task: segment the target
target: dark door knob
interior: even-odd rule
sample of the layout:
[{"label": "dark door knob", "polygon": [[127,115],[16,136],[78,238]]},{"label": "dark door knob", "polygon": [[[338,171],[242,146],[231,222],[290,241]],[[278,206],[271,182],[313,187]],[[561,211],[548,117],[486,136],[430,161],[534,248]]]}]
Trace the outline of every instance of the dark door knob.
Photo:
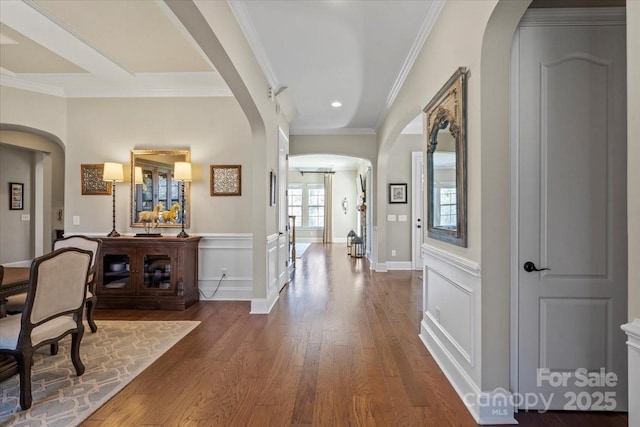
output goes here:
[{"label": "dark door knob", "polygon": [[533,262],[529,261],[528,261],[524,263],[523,267],[526,272],[535,272],[547,270],[551,270],[548,268],[544,268],[538,269]]}]

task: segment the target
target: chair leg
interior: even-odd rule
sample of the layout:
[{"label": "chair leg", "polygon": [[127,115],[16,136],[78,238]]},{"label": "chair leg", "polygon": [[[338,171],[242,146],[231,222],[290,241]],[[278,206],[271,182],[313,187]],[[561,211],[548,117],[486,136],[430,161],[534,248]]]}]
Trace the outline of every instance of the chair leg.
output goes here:
[{"label": "chair leg", "polygon": [[84,332],[84,327],[80,326],[77,333],[72,333],[71,358],[74,366],[76,370],[77,376],[81,376],[85,371],[85,367],[82,362],[80,358],[80,345],[82,337]]},{"label": "chair leg", "polygon": [[58,354],[59,347],[59,343],[57,342],[55,342],[50,345],[50,353],[52,356]]},{"label": "chair leg", "polygon": [[95,297],[92,298],[87,300],[86,303],[87,315],[87,319],[91,332],[93,333],[97,332],[97,326],[94,320],[93,316],[95,305]]},{"label": "chair leg", "polygon": [[20,405],[23,410],[29,409],[32,404],[31,379],[32,356],[33,356],[32,352],[26,352],[15,356],[19,371],[20,385]]}]

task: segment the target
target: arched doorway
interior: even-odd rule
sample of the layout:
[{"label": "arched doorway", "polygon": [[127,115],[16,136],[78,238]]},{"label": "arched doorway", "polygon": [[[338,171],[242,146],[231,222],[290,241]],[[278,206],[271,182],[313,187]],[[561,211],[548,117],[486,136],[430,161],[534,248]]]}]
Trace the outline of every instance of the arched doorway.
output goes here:
[{"label": "arched doorway", "polygon": [[[56,230],[62,230],[64,226],[64,199],[65,161],[63,145],[59,138],[46,132],[23,126],[4,124],[0,126],[0,148],[3,165],[0,177],[2,191],[8,191],[8,182],[14,182],[19,175],[25,184],[25,202],[23,210],[3,210],[0,232],[0,247],[12,249],[0,252],[0,263],[13,263],[28,262],[32,259],[49,251],[56,236]],[[2,197],[3,204],[9,197]]]}]

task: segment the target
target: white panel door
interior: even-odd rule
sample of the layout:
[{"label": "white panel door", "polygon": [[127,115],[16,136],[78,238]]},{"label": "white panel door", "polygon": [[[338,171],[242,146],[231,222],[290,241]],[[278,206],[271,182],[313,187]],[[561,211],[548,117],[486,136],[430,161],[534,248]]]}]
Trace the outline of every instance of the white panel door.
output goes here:
[{"label": "white panel door", "polygon": [[279,129],[278,176],[278,228],[279,232],[278,245],[278,290],[281,290],[288,281],[289,245],[288,220],[287,193],[287,182],[289,142],[287,137],[281,129]]},{"label": "white panel door", "polygon": [[421,249],[424,237],[424,218],[423,214],[424,210],[423,200],[424,182],[424,173],[423,152],[412,152],[412,187],[413,191],[412,204],[412,258],[413,270],[422,270],[424,264]]},{"label": "white panel door", "polygon": [[[627,375],[625,337],[619,326],[627,321],[626,182],[626,86],[625,26],[567,26],[521,27],[519,36],[518,169],[519,260],[518,265],[518,315],[519,393],[530,397],[520,408],[528,409],[589,410],[627,410]],[[532,271],[534,266],[545,271]]]}]

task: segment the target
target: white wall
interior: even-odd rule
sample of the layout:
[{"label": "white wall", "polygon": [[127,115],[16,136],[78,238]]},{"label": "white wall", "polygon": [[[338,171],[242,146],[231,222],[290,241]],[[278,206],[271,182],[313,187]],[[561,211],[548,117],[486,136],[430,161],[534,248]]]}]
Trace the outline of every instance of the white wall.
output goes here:
[{"label": "white wall", "polygon": [[[22,221],[22,215],[29,215],[33,218],[32,204],[33,172],[34,152],[14,147],[0,143],[0,264],[23,261],[32,259],[34,251],[33,238],[34,231],[31,220],[27,221]],[[9,182],[24,183],[23,210],[10,210],[10,205]]]},{"label": "white wall", "polygon": [[5,86],[0,86],[0,123],[4,125],[8,124],[24,126],[44,131],[50,133],[63,141],[66,139],[66,100],[63,98],[26,91]]},{"label": "white wall", "polygon": [[[409,122],[421,113],[423,109],[458,67],[465,66],[470,70],[467,89],[467,121],[468,247],[462,248],[425,237],[426,243],[475,261],[480,261],[480,160],[481,156],[480,131],[480,67],[482,40],[486,25],[496,1],[462,1],[445,2],[439,16],[414,65],[378,133],[378,144],[380,148],[379,171],[382,181],[389,173],[389,166],[388,156],[400,133]],[[387,188],[380,188],[377,193],[379,197],[386,196]],[[377,207],[382,211],[384,205],[379,198]],[[433,66],[433,58],[438,58],[438,66]],[[386,248],[378,247],[384,254],[388,252]],[[379,232],[383,223],[377,221]]]},{"label": "white wall", "polygon": [[[356,230],[357,224],[357,217],[360,213],[357,211],[358,199],[358,192],[356,187],[357,173],[355,170],[339,170],[333,176],[333,191],[332,204],[333,208],[332,239],[333,242],[342,242],[346,243],[346,237],[351,229]],[[342,205],[344,197],[347,199],[348,209],[345,215]]]},{"label": "white wall", "polygon": [[[63,147],[57,142],[51,140],[44,136],[25,132],[30,129],[24,127],[25,131],[11,130],[0,130],[0,142],[15,149],[26,150],[32,153],[37,153],[33,157],[29,166],[32,182],[32,193],[34,197],[42,196],[44,204],[41,209],[36,211],[32,205],[30,235],[18,236],[23,240],[28,241],[41,252],[48,252],[54,238],[54,229],[63,229],[63,221],[57,219],[57,211],[64,208],[64,171],[65,163]],[[34,178],[33,173],[39,158],[42,158],[43,178],[39,181]],[[23,262],[29,260],[38,254],[32,250],[30,257],[22,259]],[[19,126],[15,126],[3,124],[3,128],[20,128]],[[33,233],[36,223],[39,233]],[[17,232],[22,228],[16,228],[13,233]]]},{"label": "white wall", "polygon": [[[65,231],[72,233],[109,232],[111,225],[111,196],[81,196],[79,178],[81,163],[122,162],[129,173],[131,149],[155,148],[159,149],[190,148],[194,174],[191,189],[192,215],[190,233],[247,233],[252,231],[251,211],[253,189],[249,174],[251,170],[251,135],[248,123],[236,100],[231,97],[215,98],[105,99],[68,99],[68,127],[66,177],[66,202]],[[211,164],[239,164],[243,166],[242,195],[230,197],[210,197],[210,168]],[[140,232],[129,227],[130,209],[130,182],[116,184],[116,229],[122,233]],[[80,225],[73,225],[72,216],[80,216]],[[163,230],[164,235],[178,234],[178,230]]]},{"label": "white wall", "polygon": [[375,164],[377,157],[376,135],[372,134],[356,134],[352,135],[291,135],[290,140],[290,155],[319,154],[334,154],[366,159]]},{"label": "white wall", "polygon": [[[387,254],[386,259],[391,262],[411,262],[412,256],[412,233],[411,210],[413,201],[411,196],[413,191],[412,174],[412,164],[411,153],[424,151],[424,137],[420,134],[400,134],[397,139],[388,156],[387,191],[389,183],[407,183],[407,204],[388,204],[388,194],[386,200],[386,212],[381,213],[380,221],[386,220],[388,214],[396,215],[396,222],[387,222],[386,227],[387,235]],[[408,218],[406,222],[397,221],[399,215],[404,215]],[[392,250],[396,250],[396,256],[392,255]]]}]

